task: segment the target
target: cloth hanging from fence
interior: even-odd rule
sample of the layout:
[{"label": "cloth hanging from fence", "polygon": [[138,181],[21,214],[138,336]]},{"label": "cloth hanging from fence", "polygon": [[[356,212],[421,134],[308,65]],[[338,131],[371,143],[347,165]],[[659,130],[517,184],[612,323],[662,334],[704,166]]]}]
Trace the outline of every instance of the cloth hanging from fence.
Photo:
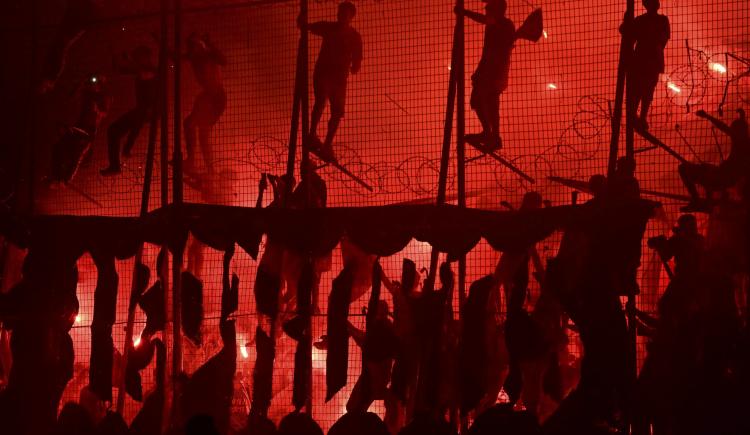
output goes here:
[{"label": "cloth hanging from fence", "polygon": [[312,209],[301,210],[268,208],[264,209],[192,204],[172,205],[157,210],[142,218],[83,217],[75,216],[37,216],[23,219],[7,215],[0,216],[0,231],[19,246],[27,246],[35,234],[55,232],[69,244],[68,248],[79,253],[96,249],[110,253],[119,259],[132,257],[143,242],[174,247],[184,246],[188,232],[210,247],[224,251],[236,243],[255,259],[264,233],[285,248],[315,256],[329,253],[345,235],[368,255],[389,256],[400,251],[413,239],[425,242],[454,259],[466,253],[484,238],[494,250],[503,251],[524,247],[548,237],[553,231],[572,225],[584,225],[607,219],[615,219],[623,223],[646,221],[658,203],[646,200],[625,204],[609,204],[605,207],[590,205],[552,207],[539,210],[502,212],[460,208],[455,206],[405,205],[374,207]]}]

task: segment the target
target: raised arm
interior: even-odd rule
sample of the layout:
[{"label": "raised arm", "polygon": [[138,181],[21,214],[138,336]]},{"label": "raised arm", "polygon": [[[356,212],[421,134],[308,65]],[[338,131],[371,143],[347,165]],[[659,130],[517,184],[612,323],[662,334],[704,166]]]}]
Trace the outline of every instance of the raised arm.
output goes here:
[{"label": "raised arm", "polygon": [[494,20],[482,14],[462,8],[456,7],[454,10],[455,13],[460,16],[465,16],[470,19],[476,22],[483,24],[493,24]]},{"label": "raised arm", "polygon": [[[319,21],[312,23],[307,23],[307,30],[312,33],[319,36],[324,36],[327,32],[333,22],[325,21]],[[303,21],[302,15],[299,15],[297,21],[298,28],[302,29],[305,24]]]},{"label": "raised arm", "polygon": [[731,130],[729,126],[725,123],[717,118],[714,117],[703,110],[696,111],[696,115],[709,121],[716,127],[724,133],[731,136]]}]

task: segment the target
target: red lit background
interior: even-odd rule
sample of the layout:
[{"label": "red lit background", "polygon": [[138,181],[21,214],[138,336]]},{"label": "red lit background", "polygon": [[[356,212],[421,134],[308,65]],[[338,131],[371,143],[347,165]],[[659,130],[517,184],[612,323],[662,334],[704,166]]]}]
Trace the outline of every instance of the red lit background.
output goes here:
[{"label": "red lit background", "polygon": [[[547,180],[551,175],[581,180],[606,171],[611,104],[614,97],[619,45],[619,28],[626,2],[611,0],[544,0],[530,4],[524,0],[509,0],[509,16],[518,26],[534,7],[543,8],[545,36],[537,44],[519,40],[513,53],[510,85],[501,102],[502,156],[538,181],[533,186],[491,159],[479,158],[467,163],[468,206],[501,210],[501,200],[517,205],[524,192],[536,189],[555,205],[569,204],[572,190]],[[341,163],[374,187],[369,193],[330,167],[320,171],[328,183],[329,206],[380,205],[435,198],[448,83],[452,35],[455,19],[451,0],[358,0],[354,24],[364,40],[364,61],[360,74],[350,77],[346,115],[334,145]],[[221,190],[220,204],[254,207],[261,172],[279,174],[285,171],[298,33],[296,25],[297,1],[184,0],[183,34],[206,33],[229,59],[224,74],[229,106],[213,133]],[[666,72],[658,86],[651,114],[651,131],[689,160],[717,163],[728,154],[728,139],[691,113],[700,108],[715,114],[723,100],[724,119],[732,119],[735,109],[750,102],[750,64],[737,59],[750,57],[750,11],[745,0],[663,0],[662,11],[671,19],[672,37],[666,52]],[[121,177],[102,178],[98,171],[106,165],[106,126],[133,103],[129,77],[111,76],[108,84],[114,103],[94,146],[94,160],[80,171],[71,188],[47,192],[39,181],[48,170],[49,152],[60,128],[74,121],[78,103],[70,91],[90,73],[111,74],[112,56],[145,43],[157,48],[152,32],[158,33],[158,2],[126,1],[102,4],[103,18],[72,48],[58,90],[42,102],[33,127],[34,185],[35,210],[39,213],[119,216],[136,216],[140,203],[147,134],[144,130]],[[238,317],[238,367],[234,407],[240,423],[246,415],[255,350],[250,342],[256,321],[252,290],[256,263],[239,251],[231,267],[241,277],[241,302]],[[218,318],[220,303],[221,255],[207,248],[203,273],[206,303],[205,344],[199,349],[185,341],[185,370],[190,373],[219,349]],[[76,351],[76,374],[63,400],[74,400],[86,383],[96,271],[89,256],[80,260],[80,317],[72,334]],[[678,162],[660,149],[639,151],[637,173],[642,189],[684,195],[676,170]],[[314,350],[314,416],[325,429],[341,414],[359,370],[359,352],[351,345],[349,385],[328,403],[324,403],[324,352]],[[30,66],[28,12],[21,2],[11,2],[2,22],[3,45],[10,58]],[[291,410],[293,343],[284,336],[277,351],[272,418],[276,420]],[[657,256],[644,248],[639,307],[650,312],[666,282]],[[121,292],[114,341],[122,349],[132,260],[118,263]],[[491,272],[499,256],[482,242],[468,257],[468,281]],[[414,241],[403,253],[383,260],[387,275],[397,277],[401,258],[408,257],[424,268],[429,262],[429,246]],[[482,26],[466,20],[466,83],[482,51]],[[41,14],[39,49],[46,47],[62,12],[63,2],[52,2]],[[678,202],[663,198],[664,212],[650,224],[648,235],[667,234],[678,214]],[[188,65],[184,65],[182,90],[183,116],[188,113],[198,89]],[[336,1],[310,1],[310,20],[334,19]],[[339,252],[334,250],[332,270],[323,275],[320,308],[325,315],[330,281],[342,267]],[[24,68],[4,68],[3,83],[26,83],[29,78]],[[365,319],[356,315],[366,303],[364,298],[352,304],[352,322],[362,328]],[[540,245],[542,257],[555,255],[557,235]],[[155,172],[150,207],[159,207],[159,170]],[[447,193],[454,193],[456,161],[453,155]],[[200,193],[186,185],[186,201],[202,202]],[[315,336],[325,333],[325,316],[315,317]],[[321,41],[311,35],[310,70]],[[478,130],[478,124],[467,106],[467,132]],[[154,265],[157,248],[148,246],[144,263]],[[140,407],[130,400],[125,408],[128,420]],[[484,4],[478,0],[466,0],[467,9],[481,10]],[[145,391],[154,385],[149,368],[144,373]],[[636,137],[636,151],[651,145]],[[146,319],[138,312],[136,334]],[[469,149],[469,159],[480,155]],[[320,131],[325,132],[326,112]]]}]

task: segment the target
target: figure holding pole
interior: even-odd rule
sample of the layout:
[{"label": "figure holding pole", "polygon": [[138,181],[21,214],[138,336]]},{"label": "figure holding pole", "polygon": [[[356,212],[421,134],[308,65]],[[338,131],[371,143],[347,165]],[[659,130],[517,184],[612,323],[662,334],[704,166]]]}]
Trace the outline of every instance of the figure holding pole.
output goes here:
[{"label": "figure holding pole", "polygon": [[[350,25],[356,14],[356,6],[347,0],[338,5],[337,22],[321,21],[309,24],[307,28],[311,33],[323,37],[323,43],[315,67],[313,78],[313,84],[315,100],[311,117],[309,136],[312,151],[317,152],[324,161],[337,161],[332,146],[333,141],[344,113],[347,82],[350,73],[355,74],[359,72],[362,60],[362,40],[360,34]],[[326,102],[330,102],[331,114],[326,135],[325,141],[321,142],[317,134],[317,130]],[[305,24],[300,15],[297,24],[301,27]]]},{"label": "figure holding pole", "polygon": [[517,32],[512,21],[506,17],[507,5],[506,0],[485,0],[485,15],[458,7],[455,8],[455,13],[467,17],[476,22],[485,25],[484,45],[480,62],[472,77],[472,91],[470,103],[482,126],[482,132],[477,134],[468,134],[464,136],[468,143],[487,152],[493,152],[503,147],[500,135],[500,96],[508,88],[511,56],[516,40],[520,38],[536,41],[542,36],[542,18],[540,9],[534,10]]},{"label": "figure holding pole", "polygon": [[[659,0],[643,0],[643,4],[648,12],[633,19],[626,18],[619,31],[627,36],[629,42],[635,44],[634,50],[629,56],[627,76],[627,115],[637,130],[648,130],[649,126],[647,120],[649,109],[653,100],[653,96],[661,73],[664,73],[665,64],[664,59],[664,50],[671,34],[669,19],[664,15],[658,13],[660,6]],[[637,113],[640,105],[640,114]]]},{"label": "figure holding pole", "polygon": [[156,66],[153,65],[151,58],[151,48],[142,45],[135,48],[130,55],[124,54],[121,59],[115,59],[115,68],[120,72],[133,75],[135,80],[135,107],[122,115],[110,125],[107,132],[108,138],[108,151],[109,165],[100,171],[103,176],[114,175],[121,173],[120,153],[120,140],[126,136],[126,142],[121,153],[128,158],[142,128],[150,117],[154,114],[158,93],[159,79]]}]

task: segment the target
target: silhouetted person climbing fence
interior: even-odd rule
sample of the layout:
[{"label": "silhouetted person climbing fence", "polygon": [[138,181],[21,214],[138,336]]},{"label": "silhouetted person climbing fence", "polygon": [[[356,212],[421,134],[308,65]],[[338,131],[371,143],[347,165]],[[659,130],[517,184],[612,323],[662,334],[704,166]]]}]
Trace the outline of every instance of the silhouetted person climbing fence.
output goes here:
[{"label": "silhouetted person climbing fence", "polygon": [[486,15],[463,9],[455,9],[457,14],[464,15],[472,20],[485,25],[484,44],[480,61],[472,77],[472,92],[470,100],[471,107],[475,111],[483,129],[480,134],[466,134],[466,142],[481,144],[489,151],[498,150],[502,145],[499,129],[500,119],[500,95],[507,89],[510,69],[511,54],[516,40],[516,33],[514,23],[505,16],[507,5],[506,0],[486,0]]},{"label": "silhouetted person climbing fence", "polygon": [[121,59],[115,59],[115,68],[121,73],[133,75],[134,79],[135,107],[122,115],[108,127],[108,152],[109,166],[100,171],[102,175],[113,175],[121,172],[120,157],[120,142],[122,138],[127,137],[122,152],[125,157],[129,157],[132,149],[144,124],[154,113],[158,90],[158,80],[156,68],[153,64],[151,57],[151,49],[146,46],[137,46],[130,55],[125,54]]},{"label": "silhouetted person climbing fence", "polygon": [[[658,13],[660,6],[659,0],[642,0],[647,12],[631,20],[626,20],[619,29],[635,46],[633,52],[629,54],[627,80],[627,111],[629,119],[635,122],[636,128],[648,130],[648,114],[660,74],[664,72],[665,65],[664,58],[664,50],[671,35],[669,19],[664,15]],[[639,105],[641,110],[638,115]]]},{"label": "silhouetted person climbing fence", "polygon": [[109,107],[109,99],[104,88],[105,76],[92,75],[79,87],[81,105],[78,119],[72,127],[67,128],[60,139],[53,147],[52,156],[51,182],[67,184],[73,179],[85,157],[89,152],[95,138],[100,122],[106,114]]},{"label": "silhouetted person climbing fence", "polygon": [[196,143],[200,148],[206,170],[209,174],[213,173],[213,161],[215,157],[210,137],[214,127],[226,109],[227,97],[222,78],[222,67],[226,65],[226,58],[213,44],[207,35],[200,36],[194,32],[187,38],[187,52],[185,56],[190,63],[201,91],[196,98],[191,112],[184,121],[185,138],[186,148],[185,171],[194,172],[196,163]]},{"label": "silhouetted person climbing fence", "polygon": [[[736,185],[744,178],[747,182],[747,175],[750,170],[750,137],[744,109],[738,109],[738,117],[729,125],[701,110],[695,114],[708,120],[717,128],[731,138],[731,150],[726,160],[717,165],[707,164],[684,163],[679,166],[679,174],[691,197],[691,202],[683,208],[683,211],[707,211],[712,204],[714,193],[721,192]],[[697,185],[703,186],[705,190],[705,199],[701,199],[698,193]]]},{"label": "silhouetted person climbing fence", "polygon": [[384,301],[379,301],[375,321],[367,332],[358,329],[349,323],[347,328],[350,335],[363,350],[363,361],[364,369],[353,389],[346,406],[348,412],[363,413],[367,411],[374,400],[385,400],[386,406],[386,413],[392,412],[391,408],[394,404],[394,398],[390,396],[388,385],[391,379],[391,371],[394,358],[398,350],[397,343],[397,337],[392,323],[388,318],[388,304]]},{"label": "silhouetted person climbing fence", "polygon": [[[672,433],[675,429],[677,414],[694,392],[693,382],[698,372],[700,349],[700,306],[706,283],[702,269],[705,258],[705,241],[698,231],[696,219],[693,215],[682,215],[678,220],[678,226],[673,229],[674,235],[669,238],[659,236],[648,239],[648,246],[655,249],[665,263],[674,257],[675,263],[675,272],[658,304],[658,316],[654,321],[655,327],[647,347],[647,354],[638,379],[635,402],[636,409],[633,433],[640,435],[650,433],[657,435]],[[649,323],[641,314],[644,322]]]},{"label": "silhouetted person climbing fence", "polygon": [[[325,160],[336,160],[332,144],[345,110],[347,82],[350,73],[357,74],[360,70],[362,59],[362,40],[360,34],[350,25],[356,13],[356,6],[347,0],[338,5],[337,22],[324,21],[308,24],[308,30],[312,33],[322,37],[323,41],[313,75],[313,85],[315,100],[312,112],[309,136],[312,148]],[[321,142],[316,133],[327,101],[330,103],[331,114],[326,135],[325,142]]]}]

